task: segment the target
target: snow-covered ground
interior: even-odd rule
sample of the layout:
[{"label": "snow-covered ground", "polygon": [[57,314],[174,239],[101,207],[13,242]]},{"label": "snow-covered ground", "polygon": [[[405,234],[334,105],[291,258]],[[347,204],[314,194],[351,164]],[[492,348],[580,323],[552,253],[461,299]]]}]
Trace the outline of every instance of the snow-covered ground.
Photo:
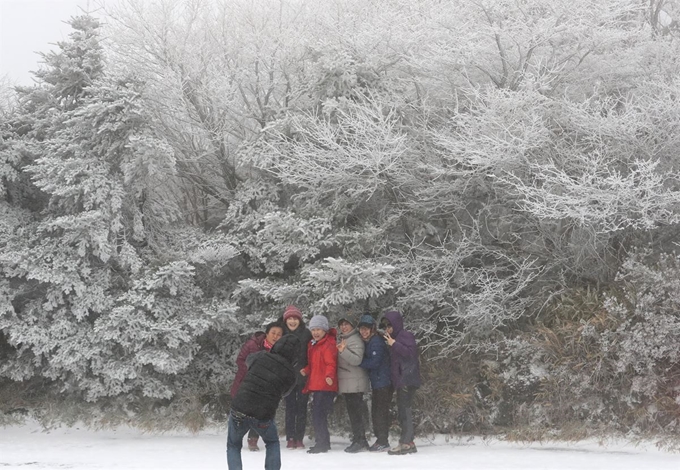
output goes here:
[{"label": "snow-covered ground", "polygon": [[[325,470],[378,469],[401,470],[420,468],[424,470],[453,469],[495,470],[508,469],[537,470],[641,470],[680,470],[680,454],[661,451],[651,444],[637,446],[615,443],[603,447],[594,442],[582,442],[573,444],[549,443],[526,445],[491,440],[445,439],[443,435],[434,438],[417,440],[418,453],[404,456],[393,456],[369,453],[349,454],[342,452],[348,440],[337,437],[332,440],[332,451],[326,454],[310,455],[303,451],[282,449],[283,469],[321,469]],[[36,424],[0,428],[0,469],[71,469],[82,470],[105,469],[185,469],[189,470],[226,469],[225,448],[225,432],[213,431],[193,435],[186,433],[147,434],[131,429],[92,431],[78,427],[43,431]],[[244,469],[261,469],[264,465],[264,451],[249,453],[246,449],[243,453]]]}]

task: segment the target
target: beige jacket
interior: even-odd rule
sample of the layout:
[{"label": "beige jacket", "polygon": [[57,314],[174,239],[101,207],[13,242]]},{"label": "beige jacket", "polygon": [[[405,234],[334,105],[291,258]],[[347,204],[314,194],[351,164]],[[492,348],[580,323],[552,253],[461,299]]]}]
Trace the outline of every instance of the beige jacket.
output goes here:
[{"label": "beige jacket", "polygon": [[338,353],[338,379],[339,393],[350,393],[367,392],[371,389],[367,371],[359,366],[363,359],[365,344],[360,335],[358,329],[354,328],[348,335],[338,334],[338,344],[342,339],[346,339],[346,347],[343,351]]}]

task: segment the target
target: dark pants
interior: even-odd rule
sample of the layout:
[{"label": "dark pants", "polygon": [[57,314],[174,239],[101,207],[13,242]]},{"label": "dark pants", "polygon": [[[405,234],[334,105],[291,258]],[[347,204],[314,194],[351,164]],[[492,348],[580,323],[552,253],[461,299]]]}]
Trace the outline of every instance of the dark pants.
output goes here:
[{"label": "dark pants", "polygon": [[389,430],[390,426],[389,411],[393,393],[393,388],[390,386],[372,390],[371,416],[373,424],[373,431],[376,437],[376,442],[381,445],[389,445]]},{"label": "dark pants", "polygon": [[364,411],[365,407],[363,401],[363,393],[343,393],[348,414],[352,430],[352,443],[357,442],[361,443],[366,442],[364,420]]},{"label": "dark pants", "polygon": [[315,447],[326,449],[330,449],[330,436],[328,428],[328,417],[332,411],[334,399],[337,393],[328,391],[314,391],[312,394],[312,423],[315,435]]},{"label": "dark pants", "polygon": [[309,395],[302,393],[303,386],[299,385],[289,395],[285,397],[285,428],[287,440],[303,441],[306,427],[307,413],[307,408]]},{"label": "dark pants", "polygon": [[413,398],[417,389],[416,387],[404,387],[397,390],[397,404],[399,424],[401,429],[400,443],[411,443],[414,439],[414,429],[412,409]]},{"label": "dark pants", "polygon": [[242,461],[241,457],[242,441],[245,434],[250,430],[254,430],[257,435],[261,436],[266,447],[265,462],[265,470],[280,470],[281,466],[280,447],[278,435],[274,419],[264,420],[260,420],[246,416],[231,409],[228,420],[227,455],[228,470],[242,470]]}]

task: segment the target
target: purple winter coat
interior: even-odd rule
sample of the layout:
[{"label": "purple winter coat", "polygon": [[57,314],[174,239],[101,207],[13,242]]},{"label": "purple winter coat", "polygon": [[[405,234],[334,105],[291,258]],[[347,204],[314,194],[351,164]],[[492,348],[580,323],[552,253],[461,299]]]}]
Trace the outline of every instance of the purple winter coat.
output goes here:
[{"label": "purple winter coat", "polygon": [[410,386],[415,387],[419,387],[421,383],[419,357],[418,347],[414,335],[403,328],[403,319],[401,313],[397,311],[388,311],[384,316],[391,325],[393,329],[392,337],[396,342],[390,347],[391,365],[391,374],[392,386],[396,389]]}]

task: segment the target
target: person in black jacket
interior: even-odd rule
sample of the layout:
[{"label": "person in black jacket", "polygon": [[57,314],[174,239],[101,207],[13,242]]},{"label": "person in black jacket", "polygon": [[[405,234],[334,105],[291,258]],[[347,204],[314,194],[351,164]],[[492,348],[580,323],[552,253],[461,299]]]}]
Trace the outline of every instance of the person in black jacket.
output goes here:
[{"label": "person in black jacket", "polygon": [[305,449],[303,441],[306,427],[308,401],[309,395],[302,393],[307,379],[298,372],[307,365],[307,353],[308,345],[312,338],[311,333],[305,324],[300,310],[295,305],[290,305],[285,309],[282,320],[284,335],[294,335],[299,339],[301,344],[298,362],[295,368],[297,375],[297,384],[295,388],[285,399],[285,426],[287,445],[287,449]]},{"label": "person in black jacket", "polygon": [[[237,371],[230,392],[232,399],[235,397],[241,383],[247,372],[247,368],[246,360],[249,355],[264,350],[269,351],[283,334],[283,324],[279,322],[271,322],[266,327],[264,332],[260,331],[256,332],[251,338],[247,340],[240,350],[236,359]],[[258,451],[258,434],[251,430],[248,434],[248,447],[250,451]]]},{"label": "person in black jacket", "polygon": [[280,448],[278,434],[274,418],[281,398],[291,392],[296,384],[296,372],[294,366],[298,356],[300,347],[298,338],[292,335],[286,335],[276,342],[270,352],[262,351],[249,355],[246,360],[248,370],[232,402],[228,420],[227,461],[229,470],[242,470],[241,452],[243,436],[252,428],[262,438],[266,448],[265,470],[279,470],[281,466]]}]

